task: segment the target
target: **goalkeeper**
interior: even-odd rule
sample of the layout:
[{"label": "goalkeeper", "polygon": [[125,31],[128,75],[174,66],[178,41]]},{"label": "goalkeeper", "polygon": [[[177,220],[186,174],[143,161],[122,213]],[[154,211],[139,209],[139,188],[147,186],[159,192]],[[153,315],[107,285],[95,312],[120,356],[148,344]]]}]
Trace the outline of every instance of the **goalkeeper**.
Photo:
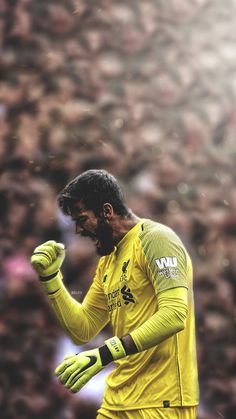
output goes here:
[{"label": "goalkeeper", "polygon": [[60,268],[66,255],[63,244],[49,241],[37,247],[32,256],[31,261],[34,268],[39,275],[41,283],[61,324],[73,341],[79,345],[85,344],[97,335],[109,321],[114,336],[104,342],[103,346],[66,357],[55,372],[61,382],[72,392],[77,392],[94,376],[111,362],[115,362],[116,367],[108,376],[102,403],[96,419],[115,418],[137,419],[141,418],[158,419],[197,419],[198,387],[191,260],[183,244],[177,235],[169,227],[148,219],[140,219],[126,206],[121,189],[116,179],[105,170],[90,170],[81,174],[70,182],[59,194],[58,203],[64,213],[72,218],[76,226],[76,232],[92,239],[100,257],[93,282],[82,304],[73,299],[63,284]]}]

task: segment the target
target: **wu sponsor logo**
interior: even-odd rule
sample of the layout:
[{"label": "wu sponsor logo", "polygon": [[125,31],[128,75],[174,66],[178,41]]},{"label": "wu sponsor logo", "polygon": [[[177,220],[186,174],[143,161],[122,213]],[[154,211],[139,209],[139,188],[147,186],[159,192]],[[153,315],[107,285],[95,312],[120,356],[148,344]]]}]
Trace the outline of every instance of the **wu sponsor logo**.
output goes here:
[{"label": "wu sponsor logo", "polygon": [[122,296],[124,300],[124,304],[135,303],[135,301],[132,293],[130,289],[131,288],[129,288],[125,285],[121,288],[120,292],[121,291]]},{"label": "wu sponsor logo", "polygon": [[175,257],[170,257],[166,256],[168,257],[162,257],[158,259],[155,260],[156,263],[159,269],[162,270],[166,268],[173,268],[177,267],[177,258]]}]

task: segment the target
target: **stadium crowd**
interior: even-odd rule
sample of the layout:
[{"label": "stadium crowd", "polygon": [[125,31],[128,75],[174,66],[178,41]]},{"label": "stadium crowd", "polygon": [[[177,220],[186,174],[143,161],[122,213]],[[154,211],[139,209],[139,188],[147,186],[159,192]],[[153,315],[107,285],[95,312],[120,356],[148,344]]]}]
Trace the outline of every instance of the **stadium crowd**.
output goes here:
[{"label": "stadium crowd", "polygon": [[[51,239],[64,242],[67,247],[67,256],[63,270],[65,281],[75,298],[82,300],[91,282],[97,261],[93,246],[88,240],[74,236],[74,226],[57,210],[56,194],[72,177],[89,168],[104,168],[113,173],[124,185],[129,205],[139,216],[152,218],[169,225],[179,234],[189,250],[194,265],[199,374],[201,397],[198,419],[233,419],[236,415],[236,371],[235,328],[236,264],[235,255],[236,233],[236,155],[235,140],[236,118],[235,96],[236,88],[236,67],[235,0],[169,0],[129,0],[123,1],[93,0],[0,0],[0,7],[0,203],[1,224],[0,229],[0,352],[0,402],[2,419],[39,419],[47,417],[51,419],[94,419],[97,402],[89,397],[72,396],[52,377],[59,346],[66,339],[43,295],[29,261],[32,250],[43,241]],[[107,328],[100,337],[102,341],[110,333]]]}]

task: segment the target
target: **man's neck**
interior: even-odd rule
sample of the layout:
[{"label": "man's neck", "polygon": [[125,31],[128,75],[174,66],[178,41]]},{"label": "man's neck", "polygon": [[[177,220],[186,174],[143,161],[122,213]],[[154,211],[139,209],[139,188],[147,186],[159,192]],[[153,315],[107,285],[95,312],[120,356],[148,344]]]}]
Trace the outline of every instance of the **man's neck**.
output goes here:
[{"label": "man's neck", "polygon": [[140,218],[138,217],[133,213],[128,217],[122,217],[118,216],[114,219],[113,226],[113,237],[115,244],[119,243],[119,242],[128,232],[130,230],[140,221]]}]

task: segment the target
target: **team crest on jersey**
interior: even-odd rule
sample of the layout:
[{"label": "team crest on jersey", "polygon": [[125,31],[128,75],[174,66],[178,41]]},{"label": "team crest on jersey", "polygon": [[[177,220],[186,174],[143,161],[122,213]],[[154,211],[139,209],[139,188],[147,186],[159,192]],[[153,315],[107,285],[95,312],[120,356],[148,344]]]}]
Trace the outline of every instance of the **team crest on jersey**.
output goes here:
[{"label": "team crest on jersey", "polygon": [[165,256],[154,260],[158,268],[159,272],[159,274],[165,276],[166,278],[177,277],[178,275],[178,270],[177,265],[178,267],[178,262],[176,257]]},{"label": "team crest on jersey", "polygon": [[122,266],[122,272],[121,276],[120,281],[126,281],[127,279],[127,270],[130,260],[129,258],[129,260],[124,262]]}]

